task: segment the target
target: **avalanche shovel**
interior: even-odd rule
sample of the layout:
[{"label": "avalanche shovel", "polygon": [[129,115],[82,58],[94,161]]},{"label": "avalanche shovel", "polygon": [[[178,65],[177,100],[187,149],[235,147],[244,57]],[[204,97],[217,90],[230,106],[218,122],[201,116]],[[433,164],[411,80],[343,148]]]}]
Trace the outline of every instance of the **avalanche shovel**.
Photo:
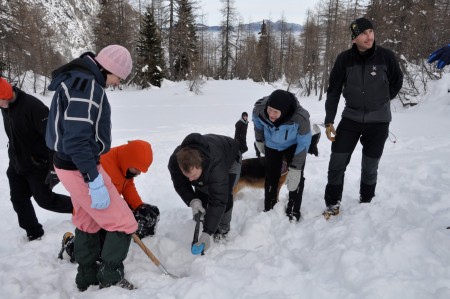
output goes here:
[{"label": "avalanche shovel", "polygon": [[150,259],[164,274],[169,276],[173,278],[180,278],[168,272],[166,269],[160,262],[152,252],[146,246],[136,234],[132,234],[132,237],[133,239],[140,247],[146,254]]},{"label": "avalanche shovel", "polygon": [[202,212],[198,212],[194,217],[194,219],[196,222],[193,239],[191,247],[191,250],[192,254],[197,255],[200,253],[200,249],[201,251],[201,255],[204,255],[204,252],[203,247],[194,245],[198,242],[198,240],[200,227],[201,217]]}]

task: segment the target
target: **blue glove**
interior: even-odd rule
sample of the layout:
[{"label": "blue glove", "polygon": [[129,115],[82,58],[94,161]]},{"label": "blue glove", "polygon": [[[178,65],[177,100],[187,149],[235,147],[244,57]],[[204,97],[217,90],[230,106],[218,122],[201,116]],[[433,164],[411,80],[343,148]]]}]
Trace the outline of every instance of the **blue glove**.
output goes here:
[{"label": "blue glove", "polygon": [[100,209],[105,209],[109,206],[110,202],[110,197],[107,189],[105,185],[104,186],[104,181],[102,176],[100,173],[95,180],[94,178],[94,181],[88,183],[92,202],[91,205],[92,208],[102,210]]},{"label": "blue glove", "polygon": [[430,55],[428,59],[428,63],[432,63],[438,60],[437,65],[437,69],[441,69],[447,65],[450,64],[450,44],[448,45],[443,47],[435,51]]},{"label": "blue glove", "polygon": [[210,247],[210,245],[211,235],[208,234],[204,232],[200,235],[198,242],[192,245],[191,250],[192,254],[197,255],[203,252],[206,252]]}]

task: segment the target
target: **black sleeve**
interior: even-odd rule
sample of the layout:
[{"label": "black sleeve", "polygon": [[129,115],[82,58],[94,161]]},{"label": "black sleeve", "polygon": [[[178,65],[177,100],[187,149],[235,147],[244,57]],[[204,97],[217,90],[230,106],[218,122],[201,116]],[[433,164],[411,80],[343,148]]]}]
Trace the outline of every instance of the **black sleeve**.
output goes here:
[{"label": "black sleeve", "polygon": [[206,208],[206,213],[203,227],[203,231],[211,235],[215,233],[219,225],[221,219],[226,209],[228,201],[228,170],[223,160],[219,164],[212,166],[208,175],[209,179],[208,184],[208,205]]},{"label": "black sleeve", "polygon": [[398,62],[393,52],[390,52],[390,59],[388,69],[389,69],[388,80],[389,78],[390,97],[391,101],[397,95],[401,88],[403,83],[403,75]]},{"label": "black sleeve", "polygon": [[326,114],[324,124],[333,123],[336,115],[340,97],[341,95],[344,82],[345,78],[345,68],[343,58],[343,52],[337,58],[330,74],[329,85],[327,91],[327,98],[325,104],[325,108]]}]

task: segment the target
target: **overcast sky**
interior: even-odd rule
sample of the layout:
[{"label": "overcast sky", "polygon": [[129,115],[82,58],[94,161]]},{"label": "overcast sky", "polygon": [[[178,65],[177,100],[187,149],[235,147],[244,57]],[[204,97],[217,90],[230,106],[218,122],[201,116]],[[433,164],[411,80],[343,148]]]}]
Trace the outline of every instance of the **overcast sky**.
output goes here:
[{"label": "overcast sky", "polygon": [[[320,1],[318,0],[235,0],[235,7],[244,23],[261,21],[263,19],[270,19],[274,21],[280,20],[282,15],[284,15],[286,22],[302,24],[306,18],[306,11],[309,9],[314,10],[315,5]],[[219,25],[222,19],[220,9],[224,6],[220,0],[201,0],[201,7],[200,9],[205,15],[207,25]]]}]

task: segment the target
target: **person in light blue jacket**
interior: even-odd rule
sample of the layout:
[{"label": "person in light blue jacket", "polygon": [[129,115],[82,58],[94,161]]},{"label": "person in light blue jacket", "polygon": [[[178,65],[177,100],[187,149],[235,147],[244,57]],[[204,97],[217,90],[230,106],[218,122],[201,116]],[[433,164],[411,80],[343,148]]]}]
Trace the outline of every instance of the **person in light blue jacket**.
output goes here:
[{"label": "person in light blue jacket", "polygon": [[289,170],[286,181],[289,194],[289,199],[286,208],[286,214],[290,220],[299,220],[301,215],[300,210],[304,185],[304,170],[306,157],[311,141],[311,131],[308,111],[302,107],[297,99],[292,93],[282,90],[275,90],[270,96],[262,98],[256,102],[253,111],[252,119],[254,123],[256,145],[259,151],[265,155],[266,159],[265,184],[264,212],[272,209],[277,202],[277,198],[278,184],[280,179],[283,160],[286,160]]}]

